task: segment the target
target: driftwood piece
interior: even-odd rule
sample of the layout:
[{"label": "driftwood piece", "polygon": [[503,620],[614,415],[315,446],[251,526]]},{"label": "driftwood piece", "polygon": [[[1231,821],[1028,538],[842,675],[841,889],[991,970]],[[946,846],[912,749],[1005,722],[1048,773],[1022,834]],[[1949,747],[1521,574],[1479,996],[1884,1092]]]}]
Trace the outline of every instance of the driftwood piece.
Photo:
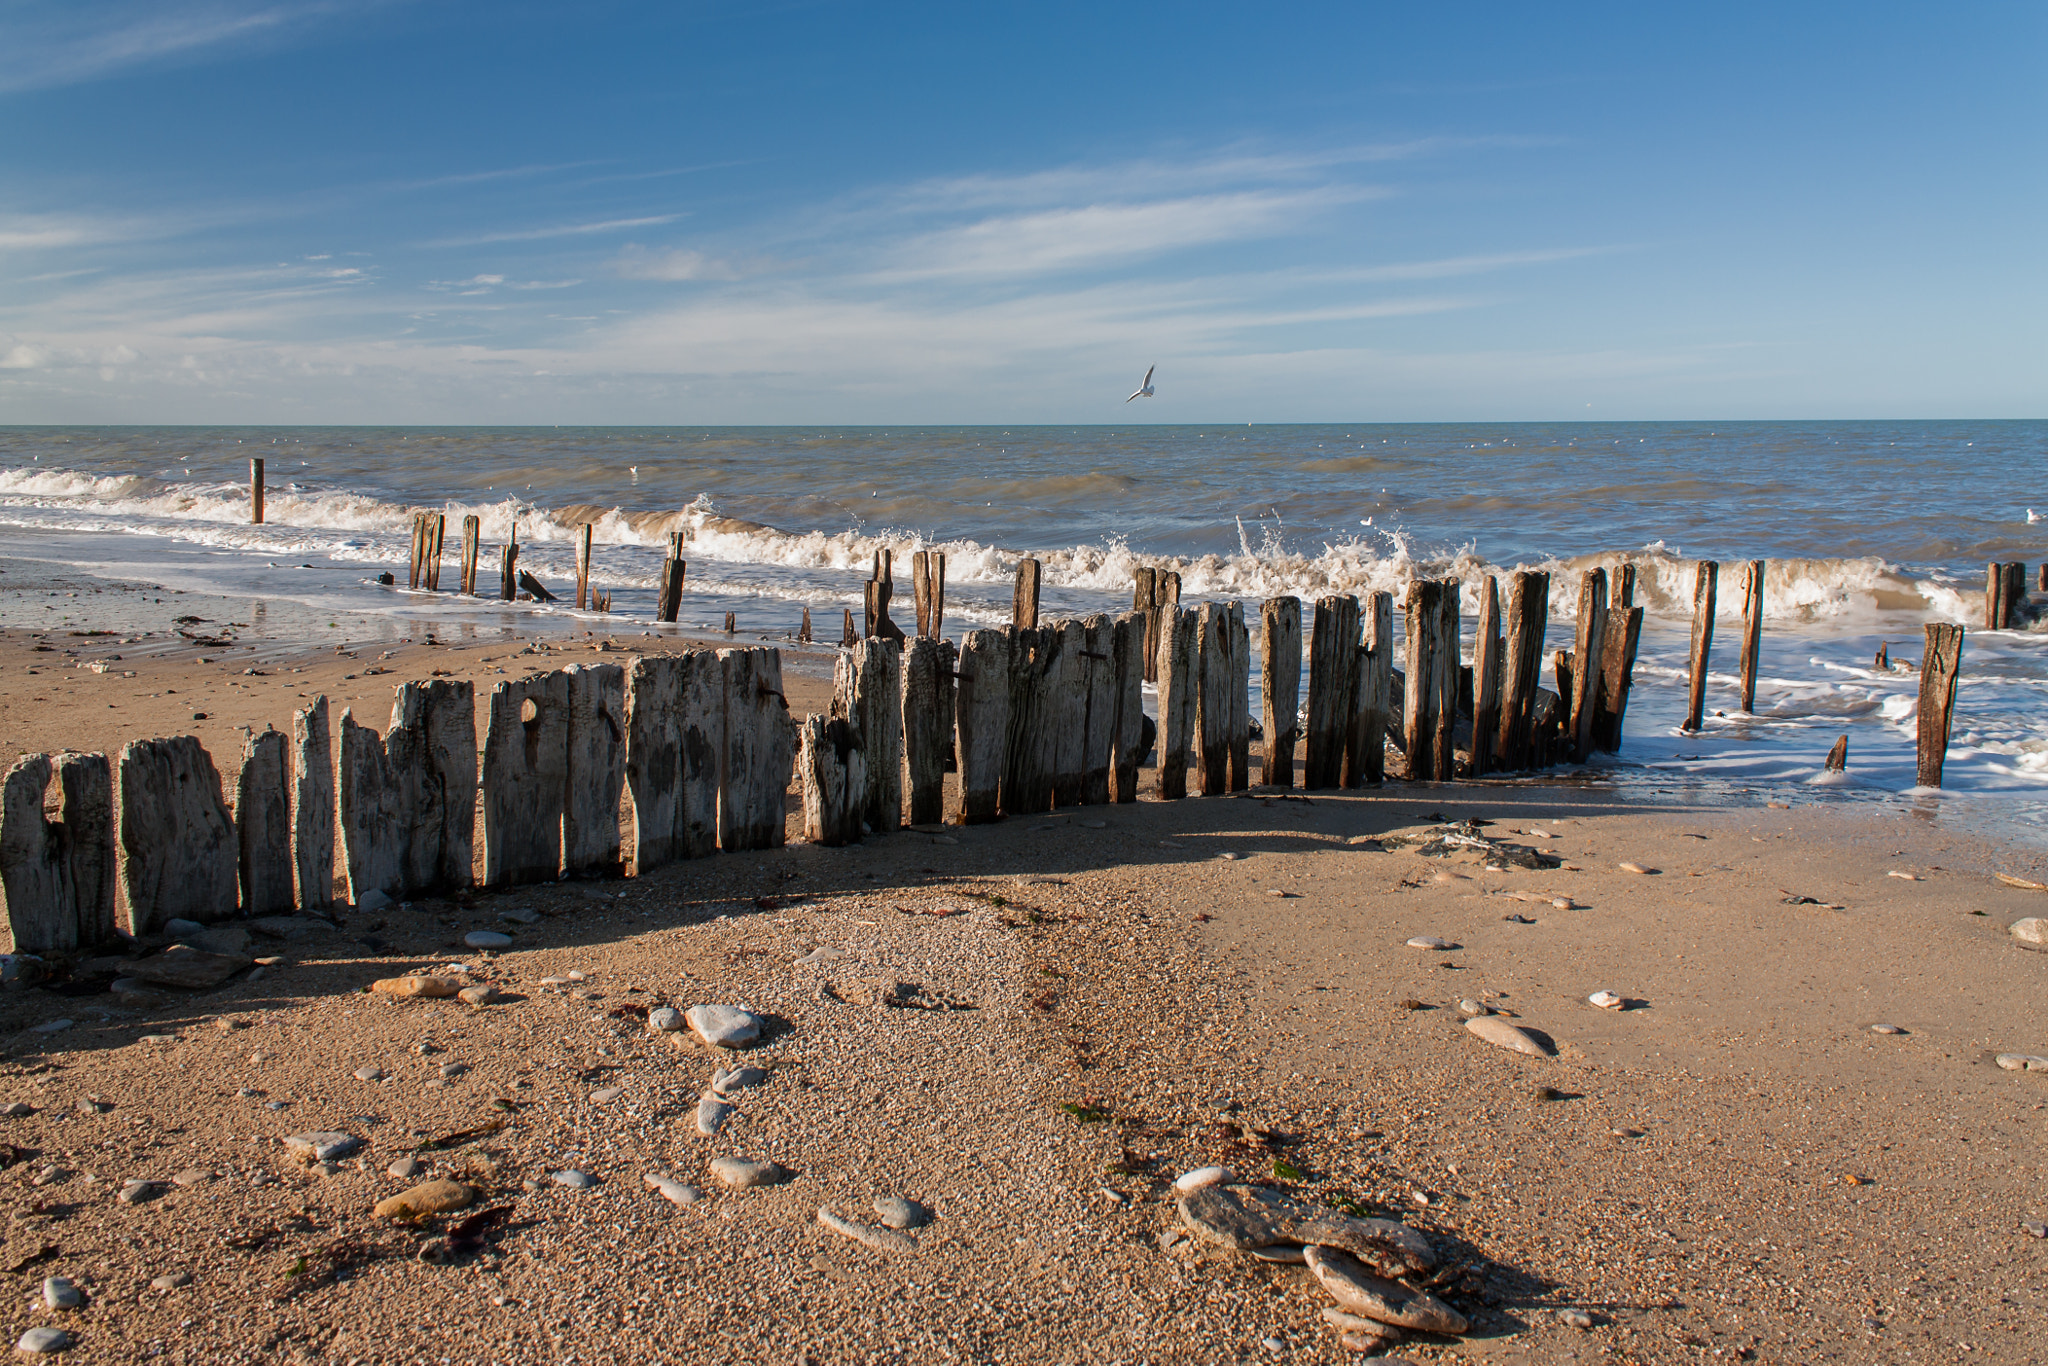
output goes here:
[{"label": "driftwood piece", "polygon": [[1360,638],[1359,606],[1357,598],[1341,594],[1317,599],[1309,643],[1309,677],[1304,762],[1304,786],[1312,790],[1342,786],[1344,764],[1356,702]]},{"label": "driftwood piece", "polygon": [[535,601],[541,603],[551,603],[559,600],[557,596],[532,574],[523,570],[518,573],[518,586]]},{"label": "driftwood piece", "polygon": [[563,868],[570,873],[617,876],[623,872],[619,817],[625,765],[626,727],[623,667],[616,664],[574,664],[563,670],[568,680],[568,760],[563,819]]},{"label": "driftwood piece", "polygon": [[1159,650],[1157,665],[1157,789],[1163,799],[1185,798],[1188,790],[1188,771],[1197,723],[1197,674],[1201,623],[1197,610],[1171,606],[1161,608]]},{"label": "driftwood piece", "polygon": [[1041,632],[1055,638],[1046,678],[1041,717],[1055,804],[1063,810],[1083,804],[1087,758],[1088,661],[1082,656],[1088,645],[1084,621],[1065,617],[1050,623]]},{"label": "driftwood piece", "polygon": [[836,847],[860,841],[870,785],[869,776],[857,731],[846,719],[810,714],[801,725],[798,760],[801,778],[806,839],[823,846]]},{"label": "driftwood piece", "polygon": [[877,834],[893,833],[901,825],[904,740],[903,690],[904,680],[903,643],[893,639],[871,638],[858,642],[850,652],[839,657],[835,666],[834,713],[845,718],[859,738],[867,786],[860,810],[868,829]]},{"label": "driftwood piece", "polygon": [[1053,758],[1056,737],[1044,722],[1049,710],[1049,676],[1057,661],[1060,642],[1056,628],[1012,629],[1009,657],[1009,700],[1004,778],[1000,805],[1004,815],[1036,814],[1051,808],[1053,793]]},{"label": "driftwood piece", "polygon": [[1387,736],[1395,727],[1393,596],[1387,592],[1372,592],[1361,601],[1362,640],[1357,655],[1352,716],[1345,746],[1341,786],[1354,789],[1384,782]]},{"label": "driftwood piece", "polygon": [[1688,699],[1686,718],[1682,727],[1683,731],[1696,732],[1702,727],[1715,615],[1719,564],[1713,561],[1700,561],[1697,571],[1689,662]]},{"label": "driftwood piece", "polygon": [[1100,805],[1111,801],[1111,783],[1119,726],[1115,636],[1117,623],[1105,614],[1094,614],[1081,621],[1082,639],[1078,655],[1084,711],[1080,797],[1081,804]]},{"label": "driftwood piece", "polygon": [[474,596],[475,592],[480,546],[480,518],[473,514],[464,516],[460,571],[460,590],[463,595]]},{"label": "driftwood piece", "polygon": [[1495,770],[1502,694],[1502,671],[1505,659],[1505,645],[1499,626],[1498,579],[1490,574],[1482,582],[1472,656],[1473,682],[1471,777],[1481,777]]},{"label": "driftwood piece", "polygon": [[977,824],[999,819],[1001,788],[1006,778],[1012,636],[999,630],[968,631],[961,644],[955,707],[955,748],[958,777],[958,804],[951,817],[957,824]]},{"label": "driftwood piece", "polygon": [[1584,762],[1592,752],[1595,715],[1600,704],[1599,690],[1602,678],[1600,662],[1604,654],[1608,604],[1608,584],[1605,569],[1596,567],[1582,572],[1573,652],[1574,670],[1569,695],[1569,711],[1570,755],[1572,762]]},{"label": "driftwood piece", "polygon": [[1963,626],[1950,624],[1930,624],[1925,627],[1926,643],[1921,669],[1917,726],[1917,783],[1924,788],[1941,787],[1965,632]]},{"label": "driftwood piece", "polygon": [[1142,688],[1145,671],[1144,645],[1147,628],[1147,615],[1136,610],[1118,617],[1113,624],[1111,642],[1111,685],[1115,716],[1112,759],[1113,789],[1110,797],[1117,803],[1136,802],[1144,722]]},{"label": "driftwood piece", "polygon": [[64,826],[44,819],[44,798],[53,773],[50,756],[31,753],[15,762],[0,782],[0,915],[8,934],[7,952],[38,955],[74,949],[78,940],[77,902],[64,851]]},{"label": "driftwood piece", "polygon": [[291,809],[286,736],[268,728],[247,736],[236,787],[235,808],[241,912],[246,916],[289,914],[295,907]]},{"label": "driftwood piece", "polygon": [[1040,596],[1041,564],[1039,560],[1027,557],[1018,562],[1013,598],[1013,630],[1031,630],[1038,626]]},{"label": "driftwood piece", "polygon": [[786,841],[786,795],[792,776],[796,735],[784,694],[779,650],[769,647],[723,649],[717,652],[724,679],[724,743],[719,806],[719,844],[726,851],[783,847]]},{"label": "driftwood piece", "polygon": [[88,947],[112,941],[116,933],[115,911],[118,874],[112,765],[105,754],[66,752],[54,757],[66,868],[72,892],[76,947]]},{"label": "driftwood piece", "polygon": [[1502,674],[1502,700],[1495,756],[1501,770],[1524,771],[1536,765],[1532,752],[1535,701],[1539,687],[1548,616],[1549,574],[1541,572],[1517,571],[1509,576],[1505,615],[1506,622]]},{"label": "driftwood piece", "polygon": [[952,749],[955,714],[954,679],[957,648],[949,641],[925,636],[912,642],[904,656],[900,708],[905,797],[910,825],[934,824],[944,820],[944,771]]},{"label": "driftwood piece", "polygon": [[1764,609],[1765,561],[1755,560],[1746,565],[1743,584],[1743,635],[1739,666],[1740,686],[1740,709],[1746,713],[1753,713],[1757,675],[1760,659],[1760,644]]},{"label": "driftwood piece", "polygon": [[209,922],[233,915],[238,905],[238,851],[232,818],[223,799],[221,782],[212,760],[195,736],[134,741],[124,746],[119,760],[118,823],[120,878],[132,935],[148,935],[168,920],[178,918]]},{"label": "driftwood piece", "polygon": [[328,703],[324,694],[293,714],[291,789],[293,857],[297,904],[303,909],[318,910],[332,905],[335,840],[336,791]]},{"label": "driftwood piece", "polygon": [[483,879],[488,886],[500,886],[557,880],[561,867],[561,827],[568,768],[568,679],[560,670],[496,683],[489,698],[483,751],[482,786]]},{"label": "driftwood piece", "polygon": [[1593,730],[1593,746],[1607,752],[1618,752],[1622,746],[1625,715],[1645,609],[1638,607],[1610,607],[1608,615],[1600,666],[1602,674]]},{"label": "driftwood piece", "polygon": [[1269,786],[1292,787],[1295,749],[1300,735],[1299,716],[1302,655],[1300,599],[1292,595],[1267,599],[1262,605],[1261,678],[1263,750],[1262,781]]}]

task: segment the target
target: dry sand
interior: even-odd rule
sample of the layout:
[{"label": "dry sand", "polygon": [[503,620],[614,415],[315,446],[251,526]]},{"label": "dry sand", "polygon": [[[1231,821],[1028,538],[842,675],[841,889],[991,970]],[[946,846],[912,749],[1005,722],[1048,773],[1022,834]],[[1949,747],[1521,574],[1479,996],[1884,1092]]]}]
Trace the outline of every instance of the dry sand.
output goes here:
[{"label": "dry sand", "polygon": [[[1343,1358],[1310,1275],[1176,1238],[1170,1179],[1204,1163],[1428,1230],[1456,1269],[1443,1296],[1474,1319],[1465,1339],[1411,1339],[1397,1354],[1424,1361],[2034,1361],[2043,1357],[2043,1177],[2048,1074],[2000,1071],[1997,1052],[2048,1052],[2047,962],[2002,932],[2048,897],[1994,884],[1992,870],[2041,877],[2038,854],[1982,844],[1909,812],[1806,806],[1713,811],[1629,802],[1597,783],[1401,786],[1354,794],[1145,802],[988,826],[701,860],[628,881],[495,892],[360,915],[269,948],[289,963],[151,1011],[39,988],[0,995],[0,1100],[35,1108],[0,1125],[15,1154],[0,1179],[16,1308],[0,1332],[56,1323],[77,1336],[64,1360],[403,1362],[1331,1361]],[[383,726],[393,683],[441,668],[479,682],[594,655],[591,647],[375,645],[348,658],[137,640],[134,620],[120,637],[0,635],[0,754],[194,732],[226,767],[246,725],[283,727],[305,693]],[[374,1219],[371,1204],[408,1186],[385,1168],[439,1136],[505,1121],[501,1131],[420,1157],[506,1211],[476,1253],[439,1266],[415,1255],[436,1233]],[[733,1002],[772,1016],[771,1038],[744,1059],[769,1070],[715,1139],[695,1134],[696,1103],[720,1059],[645,1028],[649,1007]],[[1397,838],[1470,817],[1483,834],[1557,851],[1559,869],[1488,871],[1481,853],[1428,857]],[[513,997],[485,1008],[363,995],[371,979],[457,962]],[[820,1206],[871,1225],[878,1195],[907,1195],[935,1211],[913,1251],[875,1252],[818,1224]],[[1556,1041],[1556,1059],[1511,1055],[1461,1028],[1458,999],[1484,999]],[[368,1148],[324,1176],[287,1157],[280,1136],[324,1128],[359,1134]],[[705,1174],[717,1155],[773,1158],[794,1174],[785,1185],[729,1192]],[[116,1191],[196,1167],[219,1175],[130,1206]],[[35,1297],[50,1273],[85,1287],[85,1309],[50,1312]],[[642,1184],[652,1170],[696,1184],[705,1198],[679,1209]],[[791,662],[792,707],[822,709],[824,679]],[[460,947],[472,928],[511,928],[515,947],[489,954]],[[1619,1012],[1586,1003],[1602,987],[1632,1002]],[[571,1167],[599,1178],[585,1191],[552,1180]]]}]

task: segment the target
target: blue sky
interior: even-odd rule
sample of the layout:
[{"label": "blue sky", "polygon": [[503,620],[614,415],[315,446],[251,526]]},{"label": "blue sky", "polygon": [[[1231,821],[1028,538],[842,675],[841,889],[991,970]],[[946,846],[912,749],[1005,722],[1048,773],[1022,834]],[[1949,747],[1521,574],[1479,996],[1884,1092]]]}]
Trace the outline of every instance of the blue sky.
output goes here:
[{"label": "blue sky", "polygon": [[[1241,6],[469,3],[447,0],[0,1],[0,422],[869,423],[2048,416],[2047,103],[2048,11],[2037,4]],[[1158,398],[1121,402],[1156,362]]]}]

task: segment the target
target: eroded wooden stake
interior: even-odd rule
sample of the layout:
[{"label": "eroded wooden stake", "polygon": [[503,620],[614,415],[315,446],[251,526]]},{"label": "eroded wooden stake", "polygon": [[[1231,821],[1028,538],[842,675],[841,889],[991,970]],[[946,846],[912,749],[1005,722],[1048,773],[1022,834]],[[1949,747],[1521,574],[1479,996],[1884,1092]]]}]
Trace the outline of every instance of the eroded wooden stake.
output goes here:
[{"label": "eroded wooden stake", "polygon": [[460,590],[463,595],[474,596],[477,574],[480,543],[480,518],[475,515],[466,515],[463,521],[463,537],[460,572]]},{"label": "eroded wooden stake", "polygon": [[1608,584],[1605,569],[1596,567],[1582,572],[1569,695],[1569,745],[1571,762],[1584,763],[1592,751],[1594,722],[1599,703],[1608,609]]},{"label": "eroded wooden stake", "polygon": [[585,610],[588,606],[591,569],[593,525],[586,523],[581,526],[578,540],[576,566],[577,577],[576,586],[576,609]]},{"label": "eroded wooden stake", "polygon": [[1740,663],[1741,711],[1753,714],[1757,672],[1760,658],[1760,644],[1764,607],[1765,561],[1757,560],[1747,564],[1744,580],[1744,631]]},{"label": "eroded wooden stake", "polygon": [[1501,707],[1495,757],[1499,769],[1523,771],[1533,767],[1532,740],[1548,614],[1549,574],[1543,572],[1517,571],[1509,576],[1505,616]]},{"label": "eroded wooden stake", "polygon": [[1013,628],[1020,630],[1034,629],[1038,624],[1040,593],[1041,563],[1036,558],[1025,558],[1018,562],[1013,600]]},{"label": "eroded wooden stake", "polygon": [[1304,754],[1304,787],[1311,789],[1335,788],[1342,785],[1344,763],[1355,706],[1360,642],[1358,601],[1354,596],[1336,595],[1317,599],[1309,642],[1309,676]]},{"label": "eroded wooden stake", "polygon": [[1262,686],[1262,723],[1264,746],[1262,781],[1269,786],[1291,787],[1294,775],[1294,755],[1299,732],[1298,720],[1302,658],[1301,603],[1296,596],[1269,598],[1262,606],[1261,672]]},{"label": "eroded wooden stake", "polygon": [[1712,561],[1700,561],[1697,571],[1689,664],[1688,707],[1683,730],[1697,732],[1703,724],[1704,707],[1715,615],[1719,564]]},{"label": "eroded wooden stake", "polygon": [[1368,594],[1359,606],[1363,638],[1359,648],[1351,733],[1347,741],[1342,782],[1348,789],[1383,783],[1388,731],[1392,715],[1394,639],[1392,593],[1376,592]]},{"label": "eroded wooden stake", "polygon": [[1963,626],[1950,624],[1930,624],[1925,627],[1926,643],[1921,669],[1917,726],[1917,782],[1923,788],[1941,787],[1965,632]]},{"label": "eroded wooden stake", "polygon": [[1825,771],[1838,773],[1845,772],[1849,738],[1847,734],[1842,734],[1830,750],[1825,762]]},{"label": "eroded wooden stake", "polygon": [[512,525],[502,558],[501,579],[501,600],[510,601],[516,598],[518,587],[517,557],[518,553],[516,519]]},{"label": "eroded wooden stake", "polygon": [[1498,580],[1493,576],[1487,576],[1481,588],[1473,654],[1473,737],[1471,751],[1471,776],[1481,777],[1495,770],[1502,688],[1501,673],[1506,652],[1499,628]]},{"label": "eroded wooden stake", "polygon": [[251,513],[252,524],[262,524],[265,520],[265,460],[261,458],[250,458]]}]

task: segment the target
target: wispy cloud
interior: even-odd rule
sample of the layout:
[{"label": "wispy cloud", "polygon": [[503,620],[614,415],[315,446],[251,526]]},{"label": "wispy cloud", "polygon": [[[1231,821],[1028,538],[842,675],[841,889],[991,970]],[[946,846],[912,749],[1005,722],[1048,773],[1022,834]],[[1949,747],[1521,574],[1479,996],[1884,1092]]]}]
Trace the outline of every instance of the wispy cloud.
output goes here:
[{"label": "wispy cloud", "polygon": [[598,234],[666,224],[677,220],[684,215],[672,213],[659,215],[525,229],[485,232],[469,235],[444,238],[421,243],[423,247],[446,248],[533,241]]},{"label": "wispy cloud", "polygon": [[181,3],[177,0],[119,0],[115,3],[77,4],[62,0],[19,0],[0,9],[0,94],[92,81],[125,69],[280,38],[328,19],[382,7],[398,0],[273,0],[269,3],[251,3],[247,0],[209,0],[205,3]]},{"label": "wispy cloud", "polygon": [[613,267],[622,278],[677,282],[708,280],[735,280],[742,274],[732,262],[711,257],[702,252],[684,248],[661,250],[648,249],[637,244],[628,244],[614,261]]}]

